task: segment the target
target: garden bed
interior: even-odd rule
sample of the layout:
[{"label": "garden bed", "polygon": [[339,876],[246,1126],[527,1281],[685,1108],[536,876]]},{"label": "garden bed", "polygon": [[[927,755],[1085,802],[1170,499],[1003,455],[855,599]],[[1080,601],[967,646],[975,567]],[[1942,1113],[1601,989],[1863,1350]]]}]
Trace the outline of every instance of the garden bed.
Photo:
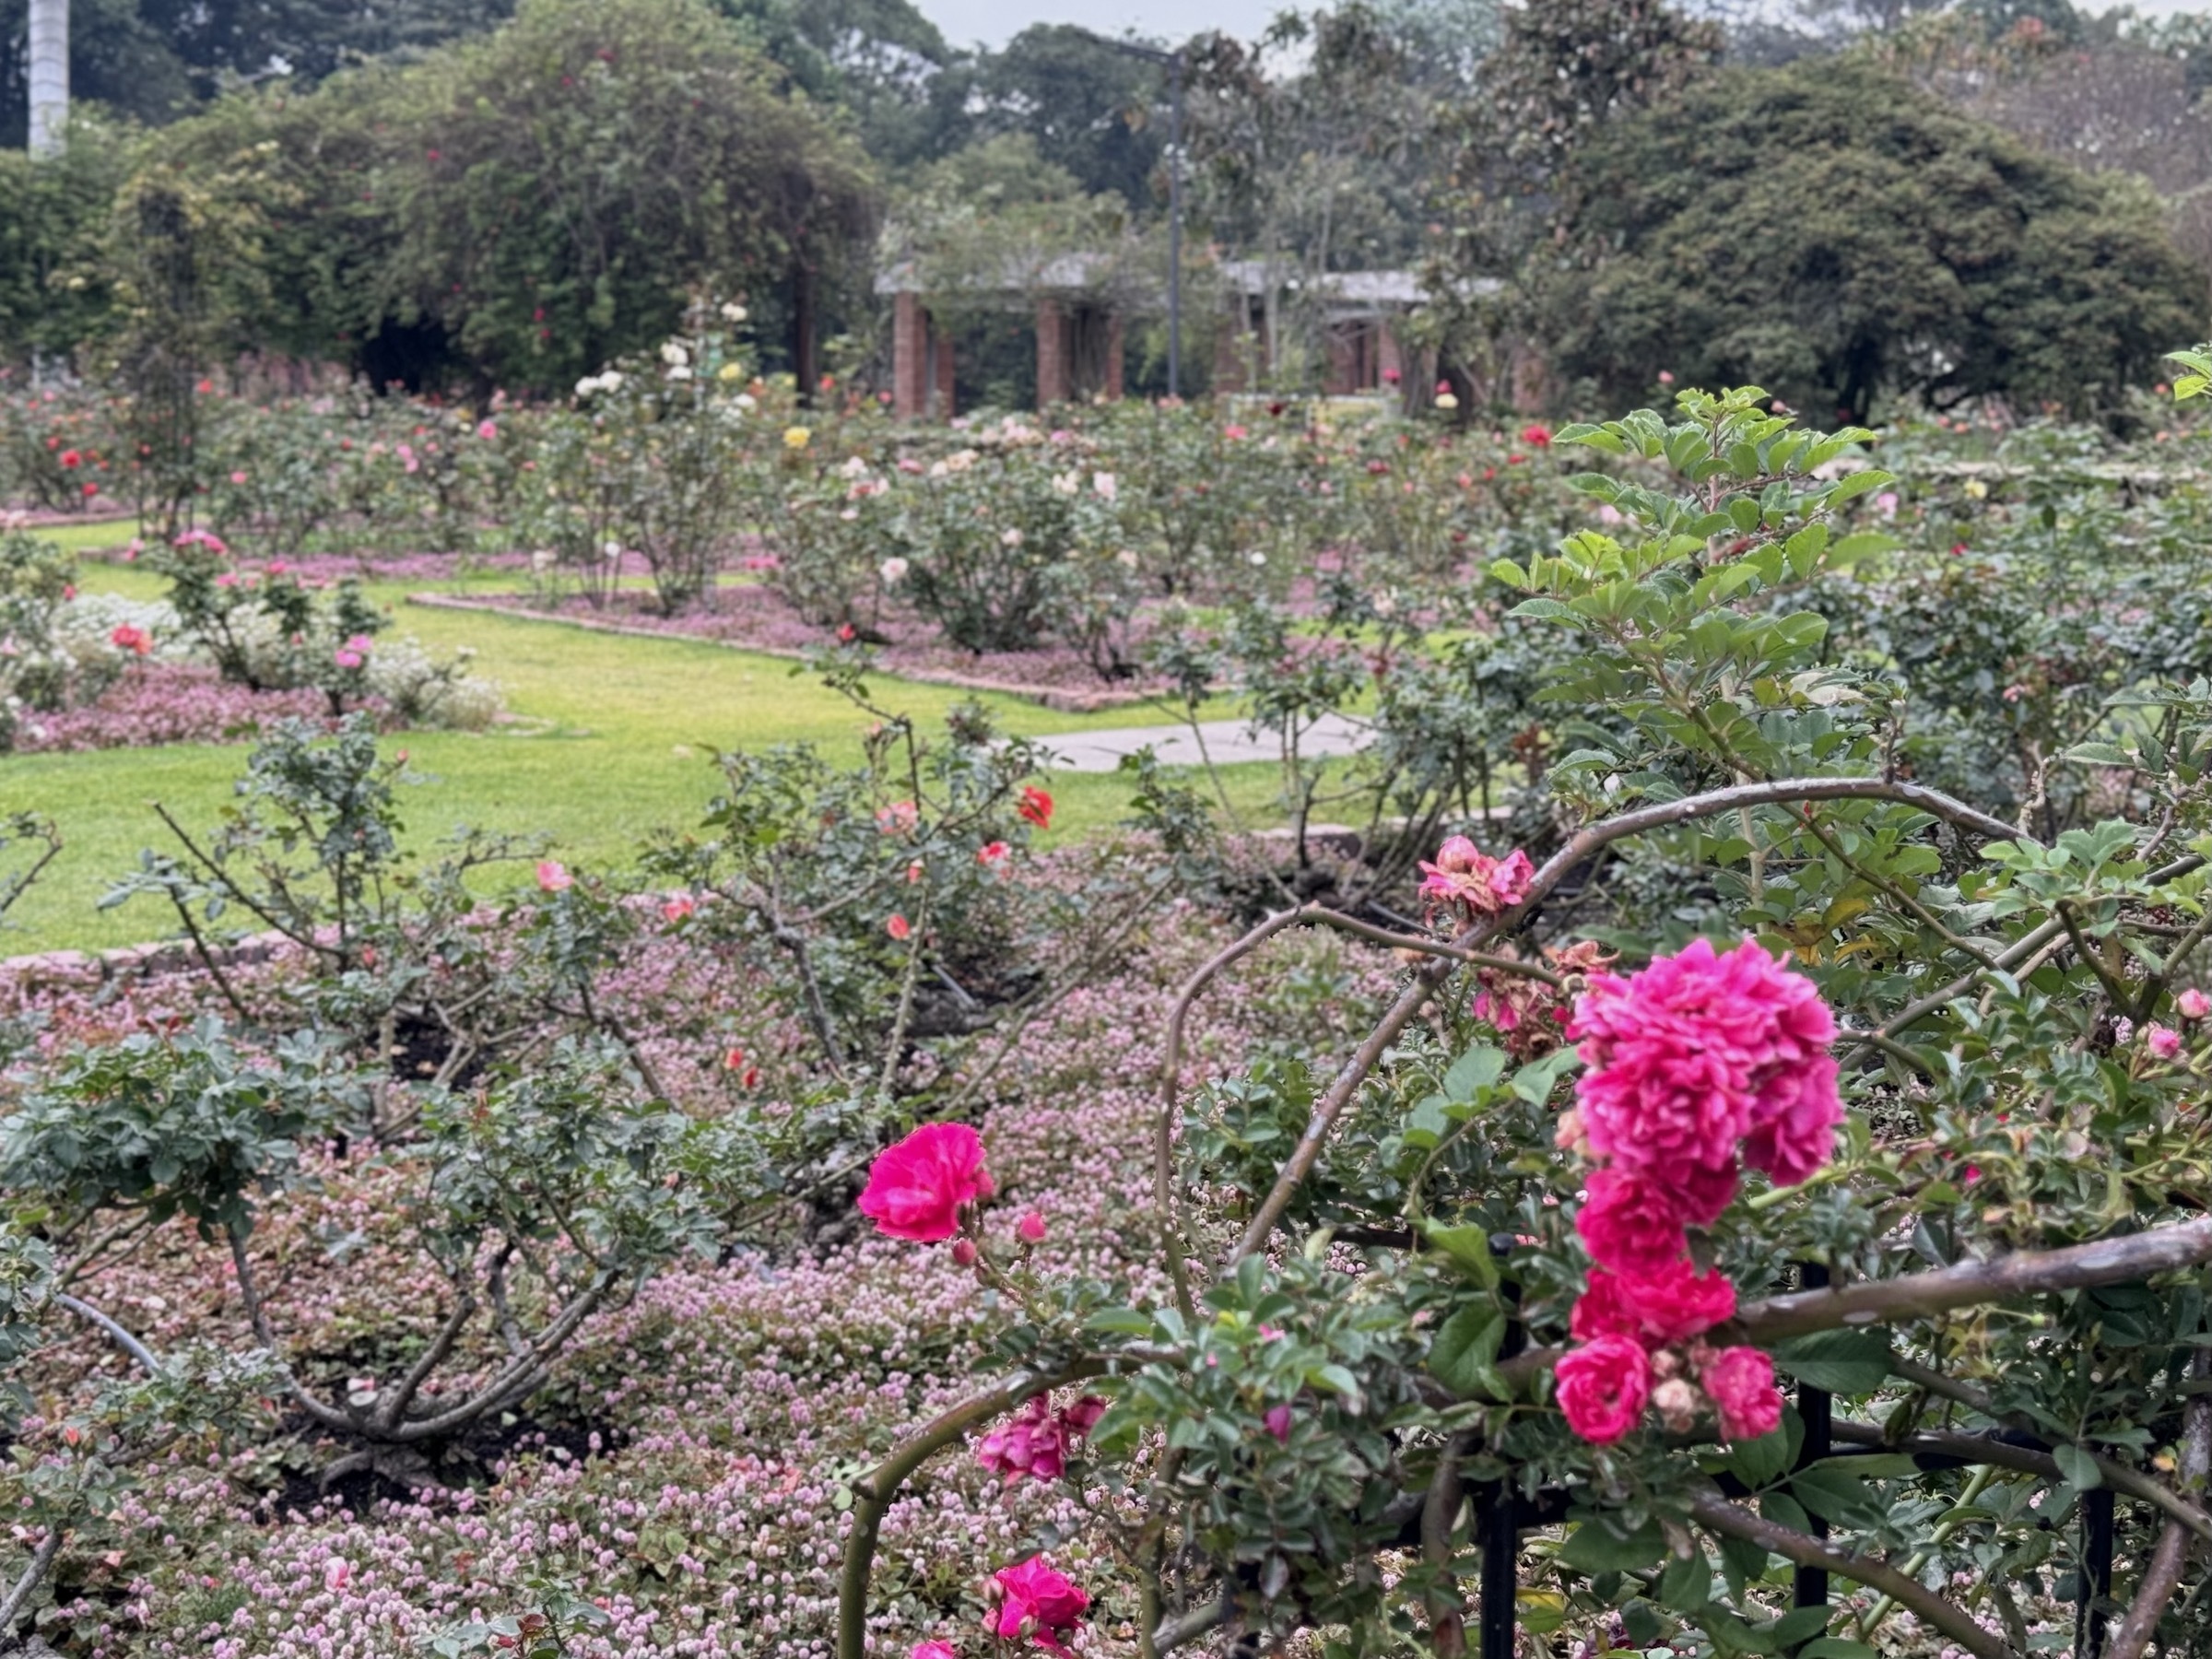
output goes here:
[{"label": "garden bed", "polygon": [[[408,595],[411,603],[437,608],[497,613],[635,637],[685,639],[802,661],[811,649],[836,645],[837,630],[808,623],[780,597],[764,586],[740,585],[717,589],[712,608],[694,608],[668,618],[656,612],[650,594],[621,593],[601,606],[575,595],[550,606],[521,593],[463,596],[425,592]],[[1166,690],[1165,684],[1105,684],[1081,653],[1058,645],[1021,652],[974,653],[924,635],[925,625],[912,618],[887,616],[879,629],[892,641],[878,648],[877,662],[885,671],[906,679],[1019,697],[1067,713],[1154,703]]]}]

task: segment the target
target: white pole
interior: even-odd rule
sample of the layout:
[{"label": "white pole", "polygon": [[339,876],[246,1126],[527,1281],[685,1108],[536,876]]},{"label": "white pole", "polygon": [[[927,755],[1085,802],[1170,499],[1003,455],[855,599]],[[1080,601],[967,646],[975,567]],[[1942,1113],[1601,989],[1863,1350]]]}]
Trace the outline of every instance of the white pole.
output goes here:
[{"label": "white pole", "polygon": [[69,0],[29,0],[29,152],[34,157],[47,157],[58,152],[64,144],[69,112],[68,50]]}]

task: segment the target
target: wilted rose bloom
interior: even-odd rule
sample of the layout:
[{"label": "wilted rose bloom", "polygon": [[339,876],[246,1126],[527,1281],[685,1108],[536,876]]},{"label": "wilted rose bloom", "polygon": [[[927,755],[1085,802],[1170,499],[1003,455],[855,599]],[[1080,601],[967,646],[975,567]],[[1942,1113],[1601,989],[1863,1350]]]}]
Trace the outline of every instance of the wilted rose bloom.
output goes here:
[{"label": "wilted rose bloom", "polygon": [[568,889],[573,886],[573,877],[559,861],[547,860],[538,862],[535,867],[535,880],[541,890],[550,893]]},{"label": "wilted rose bloom", "polygon": [[987,866],[1003,865],[1003,862],[1008,858],[1011,850],[1004,841],[994,841],[980,848],[977,853],[977,862]]},{"label": "wilted rose bloom", "polygon": [[1517,849],[1501,861],[1484,853],[1465,836],[1448,837],[1439,849],[1435,862],[1421,861],[1420,867],[1426,874],[1419,889],[1425,898],[1463,906],[1469,912],[1493,914],[1524,899],[1534,868],[1524,853]]},{"label": "wilted rose bloom", "polygon": [[882,833],[903,835],[912,832],[918,825],[919,808],[915,802],[902,799],[877,811],[876,821]]},{"label": "wilted rose bloom", "polygon": [[886,1236],[924,1242],[937,1242],[952,1237],[958,1230],[959,1206],[988,1197],[993,1189],[985,1170],[980,1138],[971,1126],[957,1124],[933,1124],[921,1126],[874,1159],[858,1206]]},{"label": "wilted rose bloom", "polygon": [[1050,794],[1041,788],[1027,786],[1021,792],[1017,806],[1018,815],[1039,830],[1049,830],[1054,808],[1053,799]]}]

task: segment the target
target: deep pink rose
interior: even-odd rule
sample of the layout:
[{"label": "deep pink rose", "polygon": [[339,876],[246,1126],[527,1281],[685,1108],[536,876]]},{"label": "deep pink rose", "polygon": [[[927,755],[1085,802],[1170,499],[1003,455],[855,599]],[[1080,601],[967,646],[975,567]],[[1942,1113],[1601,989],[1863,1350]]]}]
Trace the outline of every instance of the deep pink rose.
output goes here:
[{"label": "deep pink rose", "polygon": [[961,1206],[989,1195],[991,1188],[982,1166],[982,1147],[974,1128],[959,1124],[924,1124],[876,1158],[857,1206],[888,1236],[929,1243],[952,1238],[959,1229],[958,1211]]},{"label": "deep pink rose", "polygon": [[1675,1199],[1666,1188],[1649,1179],[1610,1169],[1598,1169],[1589,1176],[1586,1199],[1574,1223],[1593,1260],[1602,1266],[1621,1273],[1652,1275],[1684,1255],[1687,1245],[1684,1223]]},{"label": "deep pink rose", "polygon": [[2183,1045],[2180,1034],[2171,1029],[2159,1024],[2152,1024],[2147,1029],[2145,1041],[2149,1052],[2157,1058],[2163,1061],[2171,1061],[2181,1053]]},{"label": "deep pink rose", "polygon": [[1736,1298],[1732,1281],[1719,1272],[1698,1273],[1685,1256],[1652,1276],[1617,1275],[1598,1267],[1590,1275],[1588,1290],[1575,1302],[1570,1327],[1577,1340],[1588,1342],[1611,1334],[1634,1337],[1648,1347],[1663,1347],[1700,1334],[1734,1316]]},{"label": "deep pink rose", "polygon": [[1651,1381],[1648,1360],[1641,1344],[1625,1335],[1606,1335],[1560,1357],[1555,1368],[1558,1404],[1576,1434],[1594,1444],[1611,1444],[1637,1425],[1649,1398]]},{"label": "deep pink rose", "polygon": [[910,1659],[958,1659],[957,1649],[950,1643],[938,1639],[915,1643],[910,1651]]},{"label": "deep pink rose", "polygon": [[1287,1444],[1293,1419],[1292,1408],[1287,1405],[1279,1405],[1270,1408],[1264,1416],[1263,1422],[1265,1430],[1280,1443]]},{"label": "deep pink rose", "polygon": [[1838,1066],[1833,1058],[1822,1053],[1766,1081],[1760,1112],[1745,1140],[1744,1156],[1747,1164],[1768,1174],[1779,1185],[1793,1185],[1807,1179],[1833,1157],[1835,1129],[1845,1118],[1837,1085]]},{"label": "deep pink rose", "polygon": [[1751,1136],[1750,1160],[1782,1181],[1801,1180],[1832,1153],[1832,1128],[1841,1116],[1834,1066],[1825,1051],[1835,1036],[1834,1019],[1814,986],[1748,939],[1724,954],[1701,939],[1630,976],[1593,975],[1568,1030],[1588,1068],[1577,1084],[1582,1119],[1594,1154],[1674,1183],[1733,1167],[1738,1143]]},{"label": "deep pink rose", "polygon": [[994,1576],[1002,1596],[993,1627],[999,1638],[1012,1640],[1029,1637],[1055,1654],[1066,1653],[1061,1636],[1073,1630],[1090,1603],[1087,1594],[1044,1562],[1041,1555],[1013,1567],[1000,1569]]},{"label": "deep pink rose", "polygon": [[1756,1439],[1774,1430],[1781,1423],[1784,1401],[1776,1386],[1771,1359],[1763,1351],[1750,1347],[1735,1347],[1719,1351],[1707,1360],[1700,1371],[1700,1382],[1717,1409],[1723,1436],[1730,1441]]}]

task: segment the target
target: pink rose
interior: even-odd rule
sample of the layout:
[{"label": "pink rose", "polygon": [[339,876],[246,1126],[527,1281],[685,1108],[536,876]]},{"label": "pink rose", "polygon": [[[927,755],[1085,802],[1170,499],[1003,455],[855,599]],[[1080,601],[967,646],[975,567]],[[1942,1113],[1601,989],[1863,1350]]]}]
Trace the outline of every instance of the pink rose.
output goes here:
[{"label": "pink rose", "polygon": [[1576,1434],[1594,1444],[1608,1444],[1619,1439],[1638,1424],[1650,1395],[1651,1377],[1646,1353],[1639,1342],[1623,1335],[1606,1335],[1569,1352],[1558,1360],[1555,1371],[1558,1404]]},{"label": "pink rose", "polygon": [[982,1148],[974,1128],[959,1124],[924,1124],[876,1158],[857,1206],[886,1236],[933,1243],[951,1238],[958,1230],[960,1206],[988,1196],[993,1188],[982,1167]]},{"label": "pink rose", "polygon": [[1706,1361],[1699,1376],[1702,1387],[1717,1409],[1723,1436],[1730,1441],[1755,1439],[1772,1431],[1782,1421],[1783,1400],[1775,1385],[1772,1360],[1764,1351],[1749,1347],[1735,1347],[1719,1351]]},{"label": "pink rose", "polygon": [[1042,1241],[1047,1234],[1046,1221],[1039,1212],[1032,1210],[1021,1216],[1017,1224],[1016,1232],[1022,1241],[1032,1245]]},{"label": "pink rose", "polygon": [[1594,1154],[1670,1183],[1734,1167],[1738,1142],[1753,1136],[1749,1161],[1785,1182],[1803,1179],[1832,1154],[1832,1130],[1842,1115],[1834,1066],[1824,1052],[1835,1034],[1834,1019],[1811,982],[1789,971],[1751,939],[1723,954],[1701,939],[1630,976],[1593,974],[1568,1030],[1588,1068],[1576,1085],[1583,1122]]},{"label": "pink rose", "polygon": [[1064,1472],[1068,1441],[1065,1422],[1052,1412],[1048,1394],[1033,1395],[1018,1417],[994,1428],[979,1442],[978,1458],[984,1466],[1002,1476],[1009,1487],[1025,1477],[1046,1481],[1058,1479]]},{"label": "pink rose", "polygon": [[2200,1020],[2212,1014],[2212,1000],[2202,990],[2193,987],[2182,992],[2176,999],[2176,1009],[2181,1018],[2187,1020]]},{"label": "pink rose", "polygon": [[535,867],[535,879],[541,890],[550,893],[567,890],[573,886],[573,877],[559,861],[547,860],[538,862]]},{"label": "pink rose", "polygon": [[1590,1175],[1585,1201],[1574,1222],[1594,1262],[1620,1273],[1654,1274],[1684,1255],[1687,1244],[1684,1221],[1673,1194],[1660,1183],[1643,1177],[1610,1169],[1598,1169]]},{"label": "pink rose", "polygon": [[1574,1304],[1570,1326],[1576,1340],[1587,1342],[1613,1335],[1632,1336],[1648,1347],[1661,1347],[1697,1335],[1734,1316],[1736,1300],[1734,1285],[1718,1272],[1698,1273],[1687,1257],[1678,1258],[1653,1275],[1617,1275],[1599,1267],[1590,1274],[1588,1289]]},{"label": "pink rose", "polygon": [[1001,1597],[993,1628],[998,1637],[1010,1640],[1030,1637],[1052,1653],[1065,1653],[1061,1636],[1073,1630],[1090,1603],[1087,1594],[1044,1562],[1041,1555],[1013,1567],[999,1570],[994,1577]]},{"label": "pink rose", "polygon": [[342,1558],[333,1559],[327,1564],[324,1574],[325,1588],[329,1593],[335,1594],[345,1591],[350,1583],[351,1571],[350,1563]]},{"label": "pink rose", "polygon": [[1281,1443],[1287,1444],[1293,1418],[1291,1407],[1287,1405],[1278,1405],[1269,1409],[1264,1416],[1263,1421],[1265,1430]]},{"label": "pink rose", "polygon": [[2163,1061],[2171,1061],[2181,1054],[2183,1044],[2180,1033],[2161,1024],[2153,1024],[2147,1028],[2145,1038],[2146,1045],[2154,1057]]},{"label": "pink rose", "polygon": [[939,1640],[933,1640],[915,1643],[911,1650],[910,1659],[958,1659],[957,1649],[948,1642]]}]

